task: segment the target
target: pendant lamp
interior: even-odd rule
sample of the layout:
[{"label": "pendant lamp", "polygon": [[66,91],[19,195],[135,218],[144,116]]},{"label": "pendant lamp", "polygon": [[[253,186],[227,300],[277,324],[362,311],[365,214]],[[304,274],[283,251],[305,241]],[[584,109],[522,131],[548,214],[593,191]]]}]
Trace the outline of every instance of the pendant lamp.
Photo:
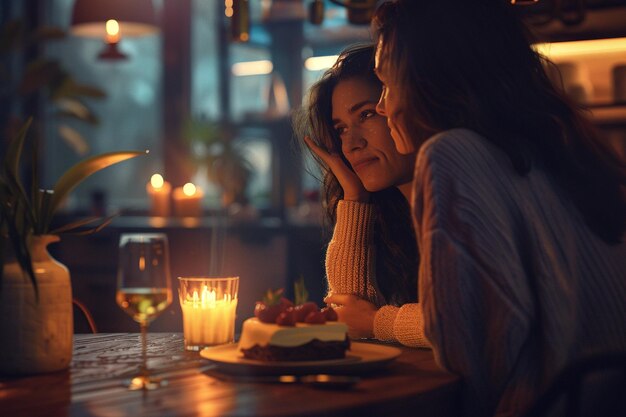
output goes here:
[{"label": "pendant lamp", "polygon": [[120,37],[136,37],[156,34],[159,30],[157,23],[152,0],[76,0],[73,8],[71,33],[76,36],[101,38],[106,39],[105,23],[112,19],[116,20],[119,24]]}]

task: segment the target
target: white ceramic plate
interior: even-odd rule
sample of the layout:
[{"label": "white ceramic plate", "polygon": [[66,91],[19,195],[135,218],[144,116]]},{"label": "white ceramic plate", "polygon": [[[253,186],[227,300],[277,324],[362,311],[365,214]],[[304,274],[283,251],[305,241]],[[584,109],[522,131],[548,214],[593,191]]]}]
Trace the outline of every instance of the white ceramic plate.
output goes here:
[{"label": "white ceramic plate", "polygon": [[236,374],[260,374],[264,375],[326,373],[331,374],[357,373],[369,371],[381,368],[398,357],[402,353],[399,349],[394,347],[370,343],[351,342],[351,347],[345,358],[332,360],[297,362],[268,362],[245,359],[239,350],[237,344],[222,345],[203,349],[200,353],[201,356],[216,364],[220,371]]}]

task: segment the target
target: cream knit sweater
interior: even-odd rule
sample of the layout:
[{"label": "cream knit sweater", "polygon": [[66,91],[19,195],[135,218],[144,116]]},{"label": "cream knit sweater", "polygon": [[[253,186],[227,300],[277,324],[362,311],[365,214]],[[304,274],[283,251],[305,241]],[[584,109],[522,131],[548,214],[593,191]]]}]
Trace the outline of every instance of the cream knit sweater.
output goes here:
[{"label": "cream knit sweater", "polygon": [[337,222],[326,255],[326,269],[329,289],[329,293],[340,294],[354,294],[375,304],[379,309],[375,316],[374,327],[374,335],[378,340],[397,341],[407,346],[418,347],[430,347],[424,336],[422,312],[418,304],[409,304],[399,307],[384,305],[384,299],[377,289],[375,270],[375,243],[372,238],[375,207],[371,204],[341,200],[337,208]]}]

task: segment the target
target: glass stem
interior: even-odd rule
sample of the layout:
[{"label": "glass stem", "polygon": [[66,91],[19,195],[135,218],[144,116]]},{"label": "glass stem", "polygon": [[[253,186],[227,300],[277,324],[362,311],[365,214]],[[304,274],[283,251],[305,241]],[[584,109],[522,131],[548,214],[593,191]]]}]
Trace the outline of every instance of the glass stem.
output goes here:
[{"label": "glass stem", "polygon": [[147,357],[147,330],[148,324],[143,320],[140,324],[141,334],[142,354],[142,358],[141,375],[148,378]]}]

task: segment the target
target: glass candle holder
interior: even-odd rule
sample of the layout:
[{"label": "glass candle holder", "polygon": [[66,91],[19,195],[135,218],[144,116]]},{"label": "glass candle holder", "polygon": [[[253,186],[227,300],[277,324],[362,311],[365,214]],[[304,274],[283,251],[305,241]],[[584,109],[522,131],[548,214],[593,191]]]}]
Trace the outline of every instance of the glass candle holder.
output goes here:
[{"label": "glass candle holder", "polygon": [[185,350],[198,351],[206,347],[234,342],[236,310],[238,298],[239,277],[179,277],[179,298],[183,316],[183,327]]}]

